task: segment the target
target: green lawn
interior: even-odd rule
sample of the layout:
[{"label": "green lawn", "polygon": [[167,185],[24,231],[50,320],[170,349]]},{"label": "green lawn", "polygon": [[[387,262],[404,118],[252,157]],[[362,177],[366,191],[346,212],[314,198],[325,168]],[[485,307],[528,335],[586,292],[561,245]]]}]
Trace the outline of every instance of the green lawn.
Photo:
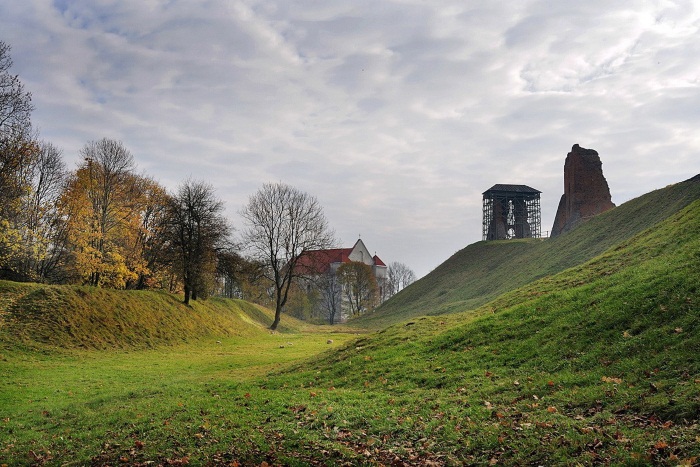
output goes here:
[{"label": "green lawn", "polygon": [[102,352],[63,352],[52,355],[8,351],[1,356],[3,377],[0,383],[0,426],[4,434],[0,443],[0,464],[47,463],[54,465],[84,465],[93,459],[100,463],[125,462],[153,459],[163,462],[185,458],[212,461],[217,450],[226,451],[228,444],[237,445],[239,437],[252,438],[250,422],[245,416],[253,403],[251,393],[260,387],[254,380],[264,374],[317,354],[353,338],[352,334],[307,333],[303,334],[265,334],[250,338],[231,338],[221,342],[209,341],[158,350]]},{"label": "green lawn", "polygon": [[[241,301],[211,300],[184,308],[173,295],[17,284],[0,281],[0,465],[32,465],[468,465],[699,465],[700,451],[700,201],[694,201],[653,226],[621,240],[601,254],[561,272],[530,281],[482,305],[439,316],[415,316],[412,310],[401,320],[376,332],[356,336],[344,327],[312,327],[285,317],[285,332],[269,333],[270,311]],[[506,254],[519,244],[498,242],[478,247]],[[429,314],[432,298],[411,305]],[[457,298],[460,286],[453,276],[449,292]]]}]

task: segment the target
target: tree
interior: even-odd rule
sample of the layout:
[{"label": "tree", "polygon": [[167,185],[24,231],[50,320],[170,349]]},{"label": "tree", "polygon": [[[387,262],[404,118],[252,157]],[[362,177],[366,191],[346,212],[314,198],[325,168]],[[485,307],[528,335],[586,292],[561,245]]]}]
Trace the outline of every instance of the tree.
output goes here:
[{"label": "tree", "polygon": [[264,184],[260,190],[250,197],[248,203],[240,213],[248,226],[244,234],[244,242],[251,251],[253,257],[265,263],[267,267],[267,276],[274,286],[275,304],[275,317],[270,329],[275,330],[279,324],[282,311],[287,301],[291,284],[300,274],[296,267],[299,257],[306,251],[329,248],[334,242],[334,236],[330,230],[321,206],[316,198],[288,185],[282,183]]},{"label": "tree", "polygon": [[23,242],[23,224],[24,220],[23,203],[31,189],[30,168],[35,157],[37,149],[35,143],[21,134],[14,134],[2,132],[0,136],[0,275],[15,280],[21,280],[21,275],[18,269],[18,265],[21,261],[24,253]]},{"label": "tree", "polygon": [[67,174],[60,150],[50,143],[41,141],[38,145],[34,159],[29,166],[27,174],[29,189],[23,200],[23,244],[24,252],[20,269],[23,279],[45,281],[59,281],[63,274],[61,270],[67,251],[66,225],[58,208],[58,202],[64,188]]},{"label": "tree", "polygon": [[349,303],[351,314],[355,316],[362,314],[374,308],[377,302],[378,285],[372,267],[362,262],[352,261],[353,262],[344,263],[338,268],[337,273],[343,292]]},{"label": "tree", "polygon": [[168,213],[169,235],[176,258],[175,264],[179,269],[184,289],[184,303],[188,305],[191,297],[194,301],[199,297],[205,298],[213,286],[216,270],[217,252],[228,247],[230,228],[227,221],[221,214],[223,203],[215,197],[213,188],[207,183],[188,180],[179,186],[177,193],[171,199]]},{"label": "tree", "polygon": [[24,91],[24,87],[17,75],[12,75],[8,72],[13,63],[9,53],[12,47],[4,42],[0,41],[0,134],[4,135],[25,133],[30,126],[30,117],[31,113],[34,109],[31,99],[31,93]]},{"label": "tree", "polygon": [[72,279],[89,285],[119,288],[145,288],[165,279],[162,274],[169,266],[166,238],[164,234],[166,213],[170,198],[165,189],[152,179],[135,173],[135,163],[131,154],[120,142],[105,139],[90,142],[81,150],[84,160],[70,176],[59,202],[62,216],[66,219],[70,252],[70,262]]},{"label": "tree", "polygon": [[388,279],[387,277],[389,292],[392,295],[396,294],[404,288],[416,281],[415,273],[405,264],[398,262],[391,262],[388,268]]},{"label": "tree", "polygon": [[25,92],[22,84],[18,77],[9,73],[12,63],[10,55],[10,46],[0,40],[0,274],[13,276],[17,274],[16,263],[22,258],[22,234],[21,227],[22,199],[30,189],[27,171],[36,153],[36,145],[32,137],[30,116],[33,109],[30,93]]},{"label": "tree", "polygon": [[321,300],[321,308],[325,313],[325,317],[330,325],[335,324],[336,320],[341,317],[342,307],[342,285],[339,276],[330,269],[316,278],[316,284],[320,292]]},{"label": "tree", "polygon": [[65,223],[58,209],[57,204],[65,183],[66,175],[65,167],[59,149],[47,142],[24,141],[20,142],[0,156],[0,184],[2,188],[0,196],[0,262],[5,276],[14,280],[27,281],[58,281],[62,275],[59,270],[66,255]]},{"label": "tree", "polygon": [[143,289],[160,284],[165,280],[163,273],[168,270],[172,263],[170,256],[169,246],[166,235],[168,210],[170,198],[165,188],[150,178],[136,175],[133,183],[134,187],[133,214],[128,220],[131,231],[137,233],[126,236],[131,241],[125,244],[127,261],[139,277],[134,281],[126,285],[131,288]]},{"label": "tree", "polygon": [[218,294],[226,298],[236,298],[259,304],[267,307],[271,306],[269,293],[271,289],[269,282],[264,276],[265,265],[257,260],[252,260],[241,255],[238,251],[238,245],[230,244],[217,252],[217,264],[216,268],[218,287]]},{"label": "tree", "polygon": [[220,294],[226,298],[241,298],[241,284],[246,266],[246,261],[233,247],[220,250],[217,254],[217,266],[216,270],[221,286]]},{"label": "tree", "polygon": [[94,286],[104,285],[123,289],[128,282],[136,280],[141,265],[129,264],[129,243],[133,244],[131,236],[137,235],[133,220],[139,216],[140,178],[134,174],[135,165],[133,157],[120,141],[105,139],[88,142],[81,151],[84,161],[70,178],[62,200],[62,206],[69,223],[69,235],[72,246],[73,262],[76,274],[87,284]]}]

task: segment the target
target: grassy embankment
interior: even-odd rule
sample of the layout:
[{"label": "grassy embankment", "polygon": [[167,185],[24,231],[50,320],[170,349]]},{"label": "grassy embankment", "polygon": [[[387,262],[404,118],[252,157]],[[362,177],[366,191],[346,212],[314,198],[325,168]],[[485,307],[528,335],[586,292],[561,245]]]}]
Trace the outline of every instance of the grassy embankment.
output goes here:
[{"label": "grassy embankment", "polygon": [[476,308],[501,295],[538,279],[552,275],[581,264],[603,253],[610,248],[667,218],[693,201],[700,198],[700,181],[688,181],[651,192],[592,219],[568,234],[545,240],[523,240],[474,243],[459,251],[429,274],[385,303],[377,313],[365,316],[355,321],[356,325],[374,329],[379,329],[414,316],[435,315]]},{"label": "grassy embankment", "polygon": [[[216,387],[223,384],[228,388],[319,353],[354,337],[352,333],[338,333],[335,328],[309,326],[287,316],[276,334],[267,330],[273,319],[271,311],[244,301],[213,299],[184,306],[178,297],[163,292],[117,291],[85,287],[48,286],[0,281],[0,430],[0,464],[84,465],[94,459],[97,464],[127,461],[141,431],[150,431],[154,422],[163,430],[156,435],[164,441],[182,437],[184,447],[188,440],[199,441],[199,425],[192,426],[193,413],[199,418],[203,410],[218,410],[228,404],[216,394]],[[113,454],[121,449],[125,452],[111,460],[102,459],[102,450]],[[143,450],[144,455],[153,456],[162,446],[155,444]],[[173,459],[180,454],[176,448]]]},{"label": "grassy embankment", "polygon": [[[474,251],[459,262],[459,252],[440,280],[429,277],[416,284],[417,291],[433,280],[446,291],[404,304],[409,319],[325,353],[327,335],[289,329],[287,334],[269,335],[262,326],[245,335],[206,332],[183,343],[144,350],[46,350],[57,343],[49,339],[7,337],[2,362],[7,375],[0,387],[3,437],[0,462],[131,464],[208,464],[245,463],[317,464],[402,463],[415,465],[468,464],[528,465],[532,464],[691,465],[700,457],[700,309],[700,205],[695,184],[683,184],[648,195],[667,202],[663,206],[644,197],[612,210],[596,230],[594,220],[560,239],[533,243],[532,250],[551,244],[550,257],[502,253],[529,242],[483,244],[466,248],[490,248],[487,257],[517,258],[531,276],[520,279],[513,268],[482,282],[483,293],[494,299],[479,306],[472,273],[465,281],[454,277],[478,262],[487,274],[495,265]],[[590,235],[607,243],[619,223],[640,224],[634,236],[621,235],[601,251],[585,253],[555,249],[556,241],[591,248]],[[566,254],[590,260],[555,274],[540,263],[564,264]],[[465,312],[419,317],[416,309],[427,314],[457,309]],[[398,311],[387,311],[387,322],[400,319]],[[288,366],[304,356],[314,356],[314,360]],[[351,337],[338,335],[332,348]],[[508,280],[505,291],[491,284]],[[409,288],[397,300],[415,293]],[[659,215],[672,202],[676,208]]]}]

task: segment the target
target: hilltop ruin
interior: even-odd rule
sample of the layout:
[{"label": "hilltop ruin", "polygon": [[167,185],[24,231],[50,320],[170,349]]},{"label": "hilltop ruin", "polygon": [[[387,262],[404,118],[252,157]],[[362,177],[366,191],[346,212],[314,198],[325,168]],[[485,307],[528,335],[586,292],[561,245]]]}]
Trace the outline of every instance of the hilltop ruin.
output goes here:
[{"label": "hilltop ruin", "polygon": [[592,217],[616,206],[612,201],[608,184],[603,174],[601,160],[596,150],[582,148],[576,143],[567,155],[564,167],[564,193],[561,197],[551,233],[552,238],[570,230],[580,223]]}]

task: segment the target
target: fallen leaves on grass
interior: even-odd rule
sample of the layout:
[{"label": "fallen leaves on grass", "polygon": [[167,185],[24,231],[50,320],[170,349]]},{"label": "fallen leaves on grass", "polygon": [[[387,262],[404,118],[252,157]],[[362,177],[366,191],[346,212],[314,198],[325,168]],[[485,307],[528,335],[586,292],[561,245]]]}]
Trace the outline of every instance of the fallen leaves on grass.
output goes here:
[{"label": "fallen leaves on grass", "polygon": [[654,447],[655,449],[660,450],[668,448],[668,446],[669,446],[667,442],[663,440],[659,441],[654,445]]},{"label": "fallen leaves on grass", "polygon": [[620,378],[603,376],[602,378],[601,376],[601,381],[609,383],[621,384],[622,383],[622,379]]}]

